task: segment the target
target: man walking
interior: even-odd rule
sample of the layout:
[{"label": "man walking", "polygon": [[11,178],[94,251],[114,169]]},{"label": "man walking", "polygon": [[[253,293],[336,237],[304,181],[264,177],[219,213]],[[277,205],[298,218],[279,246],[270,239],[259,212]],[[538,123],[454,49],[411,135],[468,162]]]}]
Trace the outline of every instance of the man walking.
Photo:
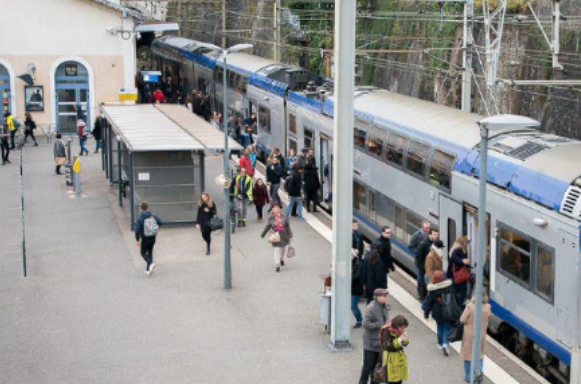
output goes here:
[{"label": "man walking", "polygon": [[9,130],[7,122],[5,122],[0,128],[0,145],[2,157],[2,165],[10,164],[11,163],[9,159],[10,150],[9,141],[8,143]]},{"label": "man walking", "polygon": [[387,226],[382,227],[382,232],[380,237],[374,241],[379,247],[380,256],[385,268],[385,272],[387,275],[390,271],[393,272],[395,271],[395,264],[394,264],[391,252],[391,244],[390,239],[392,235],[392,231],[390,227],[386,225]]},{"label": "man walking", "polygon": [[385,326],[389,316],[387,305],[388,290],[384,289],[376,289],[374,292],[374,300],[370,302],[366,308],[363,321],[364,334],[363,335],[363,345],[364,351],[362,372],[360,377],[359,384],[368,384],[370,378],[376,366],[380,360],[381,354],[380,329]]},{"label": "man walking", "polygon": [[66,149],[65,145],[62,141],[62,136],[61,132],[56,134],[56,139],[53,145],[53,154],[55,162],[56,169],[55,171],[57,175],[63,174],[60,171],[61,167],[65,164],[67,159],[66,156]]},{"label": "man walking", "polygon": [[20,123],[13,117],[9,111],[5,116],[7,127],[9,131],[10,137],[10,149],[13,150],[15,149],[15,136],[17,132],[20,127]]},{"label": "man walking", "polygon": [[137,244],[140,248],[142,258],[145,260],[146,264],[145,274],[149,276],[152,274],[155,267],[153,260],[153,251],[159,228],[163,223],[159,217],[152,212],[148,210],[148,203],[144,201],[140,204],[141,212],[140,216],[135,224],[135,235],[137,242]]},{"label": "man walking", "polygon": [[99,114],[96,118],[93,129],[92,134],[95,140],[95,149],[94,153],[98,153],[100,148],[102,148],[102,119],[100,115]]},{"label": "man walking", "polygon": [[278,157],[274,156],[271,163],[267,167],[267,181],[270,185],[270,197],[272,202],[277,201],[281,206],[282,203],[278,194],[278,191],[280,187],[281,178],[283,174],[283,169]]},{"label": "man walking", "polygon": [[237,226],[240,227],[246,227],[248,206],[252,203],[253,199],[253,184],[252,177],[248,176],[246,172],[246,168],[239,168],[239,174],[235,177],[234,184],[234,195],[241,203],[242,207]]},{"label": "man walking", "polygon": [[298,216],[299,220],[303,220],[303,216],[302,213],[303,209],[302,194],[302,183],[301,176],[299,172],[296,164],[293,164],[291,174],[285,182],[285,188],[290,198],[290,202],[285,211],[285,216],[289,216],[293,207],[297,207]]},{"label": "man walking", "polygon": [[433,228],[429,229],[428,238],[421,242],[419,246],[417,247],[415,255],[415,264],[417,272],[417,290],[419,299],[423,302],[427,294],[426,285],[424,278],[425,274],[425,264],[426,258],[430,251],[431,246],[438,238],[439,233],[437,229]]}]

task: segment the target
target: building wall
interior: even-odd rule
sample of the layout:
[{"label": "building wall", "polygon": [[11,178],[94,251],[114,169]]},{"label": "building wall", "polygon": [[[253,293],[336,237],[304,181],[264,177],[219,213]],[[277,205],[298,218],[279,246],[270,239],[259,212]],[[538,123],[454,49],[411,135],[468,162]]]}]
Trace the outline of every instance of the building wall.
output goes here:
[{"label": "building wall", "polygon": [[[134,25],[133,18],[122,19],[121,13],[88,0],[0,0],[3,16],[0,25],[0,62],[17,75],[28,73],[28,63],[34,63],[37,69],[35,75],[35,85],[44,85],[45,112],[33,112],[33,118],[39,123],[56,123],[54,80],[54,73],[59,63],[72,59],[86,65],[90,77],[89,82],[92,117],[95,116],[96,107],[100,102],[117,101],[120,88],[134,88],[135,68],[135,38],[132,36],[127,40],[107,32],[107,28],[121,28],[132,31]],[[24,117],[24,82],[16,78],[12,92],[12,112],[19,117]]]}]

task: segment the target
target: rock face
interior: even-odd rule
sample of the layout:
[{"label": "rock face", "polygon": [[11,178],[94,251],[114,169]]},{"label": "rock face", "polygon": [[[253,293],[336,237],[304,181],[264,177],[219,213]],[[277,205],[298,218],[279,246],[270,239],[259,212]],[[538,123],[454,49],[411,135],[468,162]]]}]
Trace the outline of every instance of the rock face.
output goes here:
[{"label": "rock face", "polygon": [[[384,51],[359,54],[356,59],[358,76],[364,85],[372,85],[402,94],[459,108],[461,103],[462,69],[462,4],[446,4],[441,10],[438,4],[360,0],[358,4],[357,47]],[[579,52],[581,33],[576,29],[581,7],[575,5],[576,0],[561,0],[561,12],[570,19],[562,22],[560,60],[566,69],[562,71],[552,68],[549,48],[524,1],[509,0],[497,78],[522,80],[581,79],[581,56]],[[474,32],[476,48],[480,53],[474,55],[473,65],[476,77],[472,79],[472,111],[479,114],[511,113],[524,115],[541,121],[545,131],[572,138],[581,139],[581,109],[579,91],[573,89],[539,86],[500,86],[493,102],[488,99],[485,77],[485,37],[481,22],[476,22]],[[283,27],[282,36],[292,36],[283,41],[283,61],[307,67],[324,75],[326,68],[321,49],[333,49],[333,4],[287,3],[282,5],[292,14],[301,15],[300,25],[305,38],[294,39],[296,24],[291,31],[290,23]],[[273,54],[273,0],[227,0],[227,45],[248,42],[255,44],[254,54],[270,58]],[[193,4],[183,0],[182,5],[170,7],[167,19],[181,21],[182,36],[221,44],[221,4],[217,2],[197,2]],[[534,0],[534,8],[542,20],[549,20],[551,13],[551,0]],[[475,12],[481,14],[481,0],[476,0]],[[523,21],[516,21],[518,15],[525,16]],[[545,24],[549,36],[551,25]]]}]

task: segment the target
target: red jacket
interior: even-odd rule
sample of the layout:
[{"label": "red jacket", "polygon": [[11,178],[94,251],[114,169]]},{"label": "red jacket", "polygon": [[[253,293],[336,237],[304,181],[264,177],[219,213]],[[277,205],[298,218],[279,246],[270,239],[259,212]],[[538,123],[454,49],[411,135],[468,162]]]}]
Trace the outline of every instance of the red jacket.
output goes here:
[{"label": "red jacket", "polygon": [[253,188],[253,199],[255,205],[258,206],[263,206],[270,202],[268,191],[266,185],[263,184],[261,188],[258,184],[255,184]]},{"label": "red jacket", "polygon": [[242,156],[239,161],[239,167],[240,169],[245,168],[246,170],[246,174],[251,177],[255,176],[254,175],[254,170],[252,166],[251,160],[247,157],[246,156]]},{"label": "red jacket", "polygon": [[156,90],[154,93],[154,97],[155,101],[161,103],[165,101],[165,97],[161,91],[160,90]]}]

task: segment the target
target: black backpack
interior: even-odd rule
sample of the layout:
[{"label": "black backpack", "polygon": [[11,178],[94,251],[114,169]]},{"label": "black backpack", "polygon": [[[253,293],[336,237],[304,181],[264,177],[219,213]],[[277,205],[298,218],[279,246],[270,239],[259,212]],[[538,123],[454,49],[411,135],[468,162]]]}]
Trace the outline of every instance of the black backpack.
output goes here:
[{"label": "black backpack", "polygon": [[292,188],[292,180],[293,176],[288,176],[290,177],[287,177],[284,183],[284,188],[287,193],[289,193],[291,188]]}]

